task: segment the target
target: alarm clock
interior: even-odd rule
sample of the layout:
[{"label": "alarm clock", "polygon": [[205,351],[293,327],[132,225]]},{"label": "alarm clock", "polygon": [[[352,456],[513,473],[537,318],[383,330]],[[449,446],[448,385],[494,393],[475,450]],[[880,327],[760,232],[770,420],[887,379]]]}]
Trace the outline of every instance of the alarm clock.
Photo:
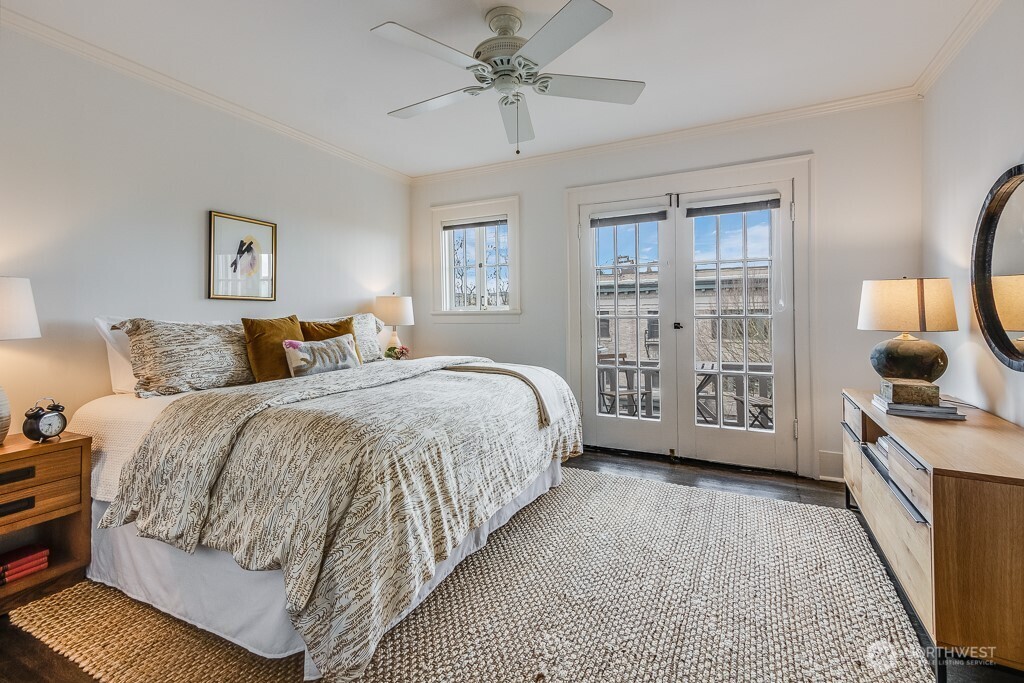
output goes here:
[{"label": "alarm clock", "polygon": [[[36,402],[34,407],[26,411],[22,429],[24,436],[32,440],[41,442],[59,435],[67,428],[67,419],[63,413],[65,407],[55,402],[54,398],[43,398]],[[38,405],[45,400],[51,403],[44,409]]]}]

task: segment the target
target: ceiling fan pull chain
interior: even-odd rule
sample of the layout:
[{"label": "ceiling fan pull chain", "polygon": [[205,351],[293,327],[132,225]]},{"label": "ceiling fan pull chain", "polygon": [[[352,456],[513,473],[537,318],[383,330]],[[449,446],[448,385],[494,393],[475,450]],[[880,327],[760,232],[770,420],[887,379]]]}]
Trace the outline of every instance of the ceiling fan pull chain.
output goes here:
[{"label": "ceiling fan pull chain", "polygon": [[516,145],[517,143],[516,151],[516,155],[520,155],[519,140],[519,98],[516,101]]}]

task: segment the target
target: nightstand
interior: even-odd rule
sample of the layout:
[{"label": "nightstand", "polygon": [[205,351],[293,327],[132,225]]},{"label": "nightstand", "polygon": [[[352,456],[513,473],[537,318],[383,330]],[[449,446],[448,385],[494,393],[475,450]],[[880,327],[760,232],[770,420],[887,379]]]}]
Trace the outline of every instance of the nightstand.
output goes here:
[{"label": "nightstand", "polygon": [[90,560],[91,518],[91,438],[66,432],[58,439],[37,444],[20,434],[9,435],[0,449],[0,552],[31,543],[39,543],[51,549],[47,569],[0,587],[0,615],[80,581]]}]

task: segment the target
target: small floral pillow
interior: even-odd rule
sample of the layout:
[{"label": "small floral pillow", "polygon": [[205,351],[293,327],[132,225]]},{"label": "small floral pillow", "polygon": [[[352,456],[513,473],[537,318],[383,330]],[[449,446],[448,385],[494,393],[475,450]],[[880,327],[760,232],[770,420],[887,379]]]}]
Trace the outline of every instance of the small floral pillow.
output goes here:
[{"label": "small floral pillow", "polygon": [[342,336],[319,341],[307,341],[285,340],[283,345],[287,363],[292,377],[302,377],[321,373],[358,367],[362,365],[356,352],[355,339],[351,333]]}]

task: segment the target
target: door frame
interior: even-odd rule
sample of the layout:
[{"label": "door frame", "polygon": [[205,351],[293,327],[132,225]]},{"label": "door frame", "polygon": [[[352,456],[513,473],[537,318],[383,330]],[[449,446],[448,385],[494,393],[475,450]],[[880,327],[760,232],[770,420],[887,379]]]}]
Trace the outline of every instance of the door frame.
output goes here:
[{"label": "door frame", "polygon": [[583,373],[581,314],[582,303],[580,237],[583,227],[579,217],[581,205],[605,203],[659,195],[690,193],[792,180],[794,208],[793,223],[793,289],[796,414],[798,429],[796,474],[817,479],[819,472],[819,462],[814,451],[814,421],[811,388],[811,308],[810,231],[813,212],[811,188],[814,168],[814,154],[803,154],[755,162],[736,164],[631,180],[568,188],[566,192],[567,288],[566,350],[568,382],[578,399],[582,397]]}]

